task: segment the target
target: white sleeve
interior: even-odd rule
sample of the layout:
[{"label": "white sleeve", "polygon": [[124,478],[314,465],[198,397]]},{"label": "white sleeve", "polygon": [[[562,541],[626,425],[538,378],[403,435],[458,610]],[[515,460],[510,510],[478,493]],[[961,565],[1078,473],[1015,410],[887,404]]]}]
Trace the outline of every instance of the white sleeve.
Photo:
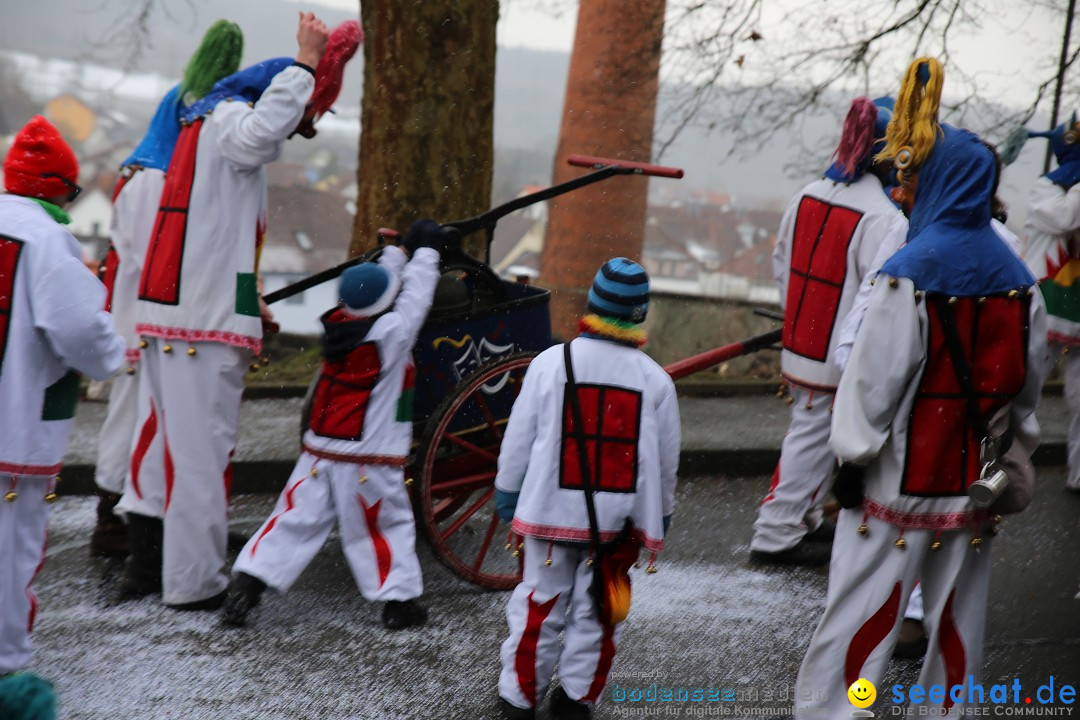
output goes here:
[{"label": "white sleeve", "polygon": [[[439,274],[439,253],[432,248],[419,248],[401,272],[402,287],[394,303],[393,309],[384,320],[394,329],[386,334],[383,346],[387,355],[382,359],[385,364],[393,364],[401,354],[410,352],[416,342],[420,330],[430,310]],[[382,256],[397,254],[404,258],[402,251],[396,247],[387,249]]]},{"label": "white sleeve", "polygon": [[782,311],[786,301],[787,287],[791,258],[792,241],[797,213],[802,196],[802,192],[789,204],[782,217],[777,234],[777,239],[772,258],[774,279],[779,289],[780,297],[779,303]]},{"label": "white sleeve", "polygon": [[235,167],[242,170],[252,170],[275,160],[279,157],[284,142],[299,124],[314,87],[314,78],[311,72],[293,64],[275,76],[253,108],[242,102],[221,102],[214,109],[214,122],[219,126],[218,143],[221,154]]},{"label": "white sleeve", "polygon": [[833,355],[835,365],[843,372],[848,362],[853,345],[867,308],[872,288],[872,281],[886,261],[905,243],[908,226],[907,219],[899,213],[891,222],[885,235],[882,239],[866,272],[862,279],[858,292],[851,308],[841,324],[838,337],[838,342]]},{"label": "white sleeve", "polygon": [[1050,195],[1032,203],[1028,213],[1027,223],[1036,229],[1045,233],[1056,235],[1067,233],[1080,228],[1080,184],[1075,184],[1067,192],[1063,191]]},{"label": "white sleeve", "polygon": [[1037,446],[1040,434],[1040,427],[1035,415],[1035,411],[1041,398],[1042,389],[1048,368],[1047,315],[1041,292],[1038,288],[1033,288],[1033,294],[1029,316],[1029,325],[1026,375],[1024,385],[1019,394],[1012,399],[1010,409],[1010,426],[1028,449],[1032,449]]},{"label": "white sleeve", "polygon": [[897,287],[892,288],[884,275],[874,286],[866,313],[866,319],[856,338],[849,363],[841,378],[834,405],[830,445],[842,463],[866,464],[879,453],[889,436],[890,427],[902,398],[914,374],[922,362],[925,348],[920,313],[915,301],[913,283],[907,279],[899,279]]},{"label": "white sleeve", "polygon": [[662,512],[665,517],[671,515],[674,508],[677,477],[681,446],[681,423],[676,390],[672,381],[668,378],[669,388],[657,408],[658,431],[659,437],[660,467],[662,494]]},{"label": "white sleeve", "polygon": [[399,246],[389,245],[384,248],[377,261],[379,265],[396,277],[400,278],[402,270],[408,261],[408,257]]},{"label": "white sleeve", "polygon": [[54,353],[68,366],[97,380],[104,380],[118,371],[125,359],[125,341],[116,333],[112,315],[105,311],[106,289],[80,260],[70,255],[64,255],[35,284],[32,312],[35,326],[45,335]]},{"label": "white sleeve", "polygon": [[527,370],[522,382],[521,392],[514,402],[500,448],[495,486],[498,490],[520,493],[527,470],[532,447],[535,441],[537,434],[541,379],[536,376],[543,374],[537,368],[535,359]]}]

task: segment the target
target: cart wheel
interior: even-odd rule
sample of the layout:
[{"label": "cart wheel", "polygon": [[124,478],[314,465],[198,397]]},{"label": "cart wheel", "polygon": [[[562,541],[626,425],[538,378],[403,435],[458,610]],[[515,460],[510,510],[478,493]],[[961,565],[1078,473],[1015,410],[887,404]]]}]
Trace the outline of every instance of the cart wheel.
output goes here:
[{"label": "cart wheel", "polygon": [[523,352],[500,358],[479,368],[465,378],[433,412],[426,426],[414,467],[419,479],[418,504],[423,525],[435,554],[456,574],[482,587],[501,590],[513,588],[521,578],[521,560],[504,550],[509,526],[498,518],[494,501],[497,460],[506,423],[526,370],[536,353]]}]

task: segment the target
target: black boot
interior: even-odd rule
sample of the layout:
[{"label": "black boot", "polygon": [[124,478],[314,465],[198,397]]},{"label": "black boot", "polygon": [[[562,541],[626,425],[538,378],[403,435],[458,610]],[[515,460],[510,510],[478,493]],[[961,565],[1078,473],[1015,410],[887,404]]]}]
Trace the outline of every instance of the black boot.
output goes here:
[{"label": "black boot", "polygon": [[585,703],[572,700],[560,685],[552,691],[549,708],[551,717],[555,720],[590,720],[592,716],[591,706]]},{"label": "black boot", "polygon": [[500,696],[499,698],[500,720],[534,720],[535,716],[535,708],[519,708]]},{"label": "black boot", "polygon": [[402,601],[387,601],[383,609],[382,622],[387,629],[395,630],[425,625],[427,618],[427,610],[413,599]]},{"label": "black boot", "polygon": [[129,543],[127,528],[118,516],[113,512],[120,499],[120,495],[98,489],[97,493],[99,497],[97,508],[97,521],[90,540],[90,549],[93,556],[117,558],[124,559],[128,554]]},{"label": "black boot", "polygon": [[181,611],[193,611],[216,610],[221,609],[225,603],[227,596],[227,590],[224,590],[219,593],[208,598],[184,603],[174,604],[165,604],[168,608]]},{"label": "black boot", "polygon": [[125,571],[113,600],[113,604],[125,602],[161,592],[161,578],[163,539],[163,523],[161,519],[128,512],[127,521],[128,540],[130,552],[126,564]]},{"label": "black boot", "polygon": [[239,572],[230,585],[227,598],[225,602],[222,620],[223,625],[231,627],[243,627],[246,623],[246,618],[250,611],[259,603],[262,593],[267,588],[266,584],[257,578],[246,573]]}]

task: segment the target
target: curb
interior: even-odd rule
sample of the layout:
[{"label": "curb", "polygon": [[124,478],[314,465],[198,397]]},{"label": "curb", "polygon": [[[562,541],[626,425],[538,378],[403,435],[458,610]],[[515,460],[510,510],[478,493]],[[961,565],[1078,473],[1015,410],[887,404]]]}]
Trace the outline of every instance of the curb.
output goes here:
[{"label": "curb", "polygon": [[[718,476],[722,478],[755,475],[770,475],[779,461],[779,449],[750,448],[746,449],[690,449],[681,451],[679,474],[681,478],[706,475]],[[240,461],[233,464],[232,494],[277,494],[285,484],[294,466],[294,461],[271,460],[267,461]],[[64,467],[57,493],[67,496],[90,495],[96,492],[94,481],[95,466],[88,464],[72,464]],[[1032,456],[1033,464],[1040,467],[1065,465],[1067,454],[1065,444],[1055,442],[1041,445]]]}]

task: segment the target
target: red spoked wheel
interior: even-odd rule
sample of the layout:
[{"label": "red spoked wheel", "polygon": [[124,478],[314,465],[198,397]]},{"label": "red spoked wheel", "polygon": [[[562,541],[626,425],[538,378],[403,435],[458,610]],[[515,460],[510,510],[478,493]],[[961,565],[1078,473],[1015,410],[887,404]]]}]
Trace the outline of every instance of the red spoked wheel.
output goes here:
[{"label": "red spoked wheel", "polygon": [[526,369],[536,354],[523,352],[500,358],[477,369],[463,380],[432,414],[419,447],[415,467],[419,477],[418,503],[423,526],[435,554],[456,574],[482,587],[503,590],[513,588],[521,578],[521,563],[517,553],[507,552],[509,525],[498,518],[494,501],[497,460],[510,410],[520,390]]}]

